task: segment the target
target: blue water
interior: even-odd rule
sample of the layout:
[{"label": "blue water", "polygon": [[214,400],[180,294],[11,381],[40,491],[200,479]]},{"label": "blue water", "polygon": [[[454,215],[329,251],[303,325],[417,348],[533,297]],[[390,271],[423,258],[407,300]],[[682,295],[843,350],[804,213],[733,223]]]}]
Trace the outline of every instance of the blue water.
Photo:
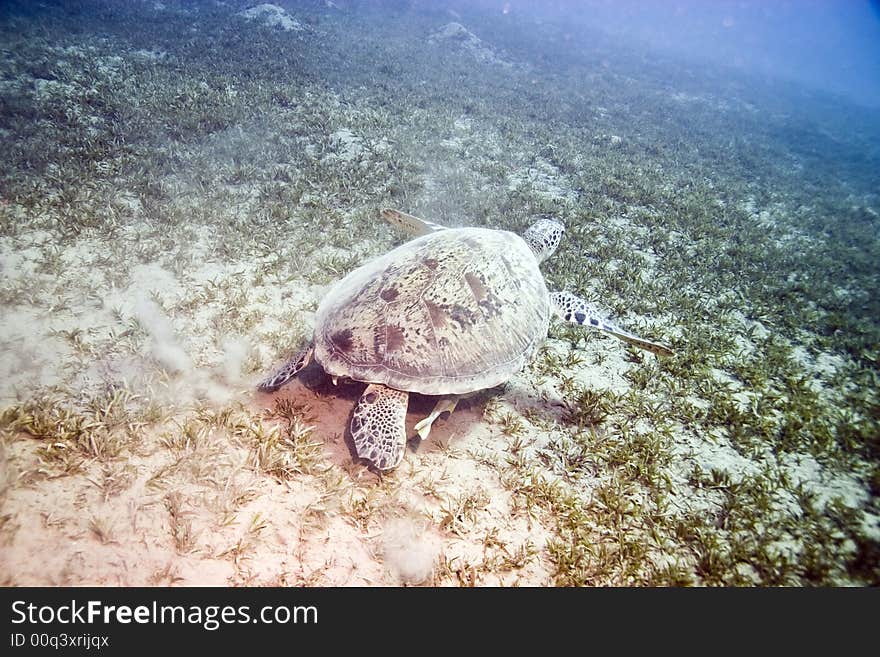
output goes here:
[{"label": "blue water", "polygon": [[[573,49],[579,47],[590,30],[599,30],[637,48],[648,47],[663,53],[676,53],[693,62],[709,61],[731,67],[744,73],[799,81],[807,86],[843,95],[856,102],[880,108],[880,3],[868,0],[675,0],[517,0],[507,1],[479,0],[475,2],[449,2],[449,6],[461,11],[477,5],[501,21],[520,16],[539,21],[551,21],[566,25]],[[421,3],[436,7],[444,3]]]}]

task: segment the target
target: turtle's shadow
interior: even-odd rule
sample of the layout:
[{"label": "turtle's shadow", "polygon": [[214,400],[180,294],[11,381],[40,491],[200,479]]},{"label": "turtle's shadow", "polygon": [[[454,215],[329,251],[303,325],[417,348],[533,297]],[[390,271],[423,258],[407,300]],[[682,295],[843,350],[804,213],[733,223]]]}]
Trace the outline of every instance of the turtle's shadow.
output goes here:
[{"label": "turtle's shadow", "polygon": [[[366,387],[366,383],[341,378],[335,385],[331,377],[318,365],[312,363],[296,375],[298,385],[307,390],[318,400],[332,409],[332,427],[326,417],[323,428],[328,436],[341,436],[348,452],[349,462],[360,463],[379,476],[384,474],[368,460],[358,456],[351,431],[351,422],[358,402]],[[562,423],[567,414],[565,403],[561,400],[543,398],[524,386],[508,382],[493,388],[481,390],[459,398],[454,415],[454,426],[459,434],[469,432],[473,427],[483,421],[482,410],[490,399],[503,398],[520,412],[532,412],[548,420]],[[444,413],[435,421],[428,439],[423,441],[414,429],[415,424],[429,415],[442,396],[425,395],[410,392],[406,419],[407,451],[411,453],[420,452],[423,442],[433,445],[433,449],[444,449],[454,437],[450,432],[450,414]],[[342,466],[345,460],[342,450],[334,452],[334,459]],[[297,393],[292,390],[286,394],[296,397]],[[331,447],[332,440],[327,439],[327,446]]]},{"label": "turtle's shadow", "polygon": [[[321,399],[330,400],[341,400],[349,404],[349,410],[345,417],[345,425],[342,435],[352,461],[363,464],[375,473],[382,474],[369,460],[358,457],[351,430],[351,422],[358,402],[366,387],[366,383],[350,380],[341,380],[335,385],[331,377],[318,366],[310,364],[296,376],[304,387]],[[444,426],[449,418],[449,414],[444,413],[436,420],[428,439],[424,442],[413,428],[415,424],[430,414],[442,396],[426,395],[410,392],[406,418],[407,450],[412,453],[419,451],[422,442],[447,444],[447,437],[443,432]],[[478,421],[478,417],[468,411],[475,407],[479,408],[491,396],[504,388],[500,387],[489,390],[481,391],[460,399],[457,404],[455,412],[458,426],[467,429]]]},{"label": "turtle's shadow", "polygon": [[[433,449],[444,449],[454,438],[449,429],[452,424],[459,435],[466,433],[483,421],[482,411],[489,399],[498,398],[504,399],[520,412],[531,412],[549,421],[564,423],[567,412],[564,400],[542,397],[527,386],[511,381],[495,387],[478,391],[459,398],[452,422],[449,414],[444,413],[434,422],[429,439],[422,441],[413,426],[431,413],[441,396],[410,393],[406,417],[407,451],[413,453],[421,451],[423,442],[433,445]],[[323,428],[328,436],[339,435],[345,444],[351,462],[363,464],[373,473],[382,474],[371,462],[358,456],[350,427],[355,410],[367,384],[349,379],[341,379],[335,385],[331,377],[316,363],[312,362],[296,375],[296,382],[332,409],[333,426],[328,422]],[[341,449],[334,457],[342,465],[345,458]],[[292,390],[288,395],[297,396]]]}]

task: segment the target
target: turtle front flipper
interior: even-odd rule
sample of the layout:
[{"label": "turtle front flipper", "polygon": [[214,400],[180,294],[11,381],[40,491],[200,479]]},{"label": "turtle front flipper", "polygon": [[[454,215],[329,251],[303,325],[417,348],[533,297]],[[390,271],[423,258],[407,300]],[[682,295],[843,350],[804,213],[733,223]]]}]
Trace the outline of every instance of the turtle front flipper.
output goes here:
[{"label": "turtle front flipper", "polygon": [[257,389],[262,392],[269,393],[274,392],[294,378],[310,362],[313,352],[313,345],[310,345],[291,359],[277,371],[257,385]]},{"label": "turtle front flipper", "polygon": [[621,329],[606,319],[593,307],[586,301],[569,292],[555,292],[550,294],[552,308],[557,315],[565,321],[601,330],[617,338],[658,355],[669,356],[673,354],[672,350],[665,346],[640,337]]},{"label": "turtle front flipper", "polygon": [[354,412],[351,423],[351,431],[358,457],[368,459],[380,470],[390,470],[397,466],[403,457],[407,441],[405,423],[409,393],[378,384],[370,384],[363,393]]},{"label": "turtle front flipper", "polygon": [[441,231],[447,228],[443,226],[402,212],[394,209],[386,208],[381,211],[383,218],[389,223],[405,232],[415,236],[419,236]]}]

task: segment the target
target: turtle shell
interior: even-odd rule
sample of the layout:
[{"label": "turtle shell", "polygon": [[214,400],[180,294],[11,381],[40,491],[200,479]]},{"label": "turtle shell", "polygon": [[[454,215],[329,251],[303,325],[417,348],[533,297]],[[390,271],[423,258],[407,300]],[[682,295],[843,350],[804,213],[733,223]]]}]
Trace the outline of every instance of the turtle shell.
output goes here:
[{"label": "turtle shell", "polygon": [[435,232],[410,241],[352,271],[334,286],[317,309],[315,332],[315,359],[329,374],[430,395],[461,394],[502,384],[523,367],[547,334],[550,311],[549,294],[535,256],[522,238],[511,232],[478,228],[458,228]]}]

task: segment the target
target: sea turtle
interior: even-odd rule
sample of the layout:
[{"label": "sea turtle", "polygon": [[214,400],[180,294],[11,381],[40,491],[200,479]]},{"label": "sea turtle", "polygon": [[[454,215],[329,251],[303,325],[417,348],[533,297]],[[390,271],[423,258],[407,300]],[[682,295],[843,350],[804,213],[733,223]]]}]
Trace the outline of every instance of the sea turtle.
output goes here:
[{"label": "sea turtle", "polygon": [[372,462],[379,470],[390,470],[400,463],[406,447],[405,421],[409,392],[441,396],[433,411],[414,427],[424,440],[436,418],[445,411],[452,412],[461,395],[500,385],[520,371],[546,337],[551,313],[571,323],[598,329],[656,354],[669,355],[669,348],[626,332],[603,318],[589,303],[569,292],[549,292],[538,265],[555,252],[565,229],[557,220],[542,217],[521,236],[512,232],[478,227],[448,228],[387,208],[382,217],[417,237],[356,269],[336,283],[317,308],[313,343],[258,385],[260,392],[274,392],[301,371],[313,357],[332,378],[345,377],[367,383],[351,420],[351,433],[358,456]]}]

